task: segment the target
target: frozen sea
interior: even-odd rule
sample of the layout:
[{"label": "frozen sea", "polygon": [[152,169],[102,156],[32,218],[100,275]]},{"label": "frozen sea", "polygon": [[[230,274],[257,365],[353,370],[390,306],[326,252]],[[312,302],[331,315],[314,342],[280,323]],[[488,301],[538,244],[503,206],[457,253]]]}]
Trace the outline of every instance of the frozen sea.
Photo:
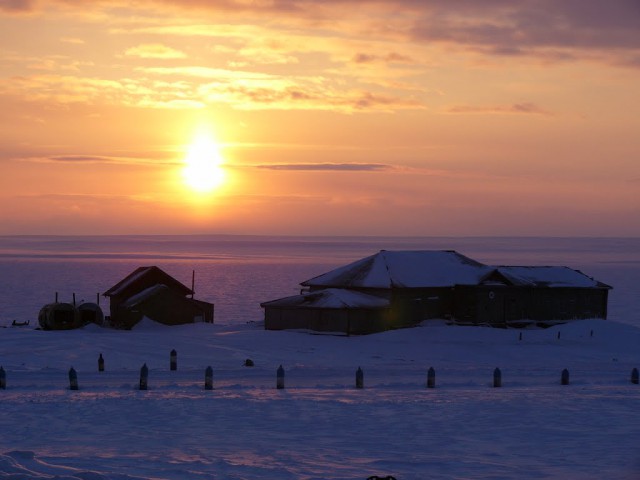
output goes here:
[{"label": "frozen sea", "polygon": [[[78,301],[96,301],[99,295],[139,266],[157,265],[189,287],[195,270],[196,298],[215,303],[215,323],[223,325],[245,323],[263,319],[259,303],[299,293],[299,283],[336,267],[375,253],[381,250],[413,250],[436,249],[454,250],[484,263],[494,265],[566,265],[614,287],[610,294],[609,319],[635,323],[639,316],[628,309],[637,304],[640,290],[640,238],[628,238],[436,237],[295,237],[210,235],[206,236],[18,236],[0,237],[0,322],[35,320],[41,306],[54,300],[57,292],[60,301],[71,301],[75,293]],[[100,297],[101,305],[107,310],[106,302]]]}]

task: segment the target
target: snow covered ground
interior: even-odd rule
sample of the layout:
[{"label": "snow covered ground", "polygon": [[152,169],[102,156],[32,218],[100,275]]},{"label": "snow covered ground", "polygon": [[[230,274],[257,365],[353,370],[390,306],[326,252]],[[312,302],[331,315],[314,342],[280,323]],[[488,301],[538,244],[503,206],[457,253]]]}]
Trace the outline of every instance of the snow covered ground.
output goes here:
[{"label": "snow covered ground", "polygon": [[[0,364],[6,372],[7,388],[0,391],[0,479],[116,480],[131,479],[355,479],[391,475],[399,479],[608,479],[640,480],[640,386],[630,383],[631,369],[640,367],[640,239],[444,238],[400,239],[393,238],[309,239],[234,237],[144,237],[0,237],[0,326],[30,319],[29,328],[0,328]],[[608,321],[581,321],[544,330],[510,330],[448,326],[435,321],[416,328],[352,337],[263,330],[259,303],[297,293],[299,282],[382,249],[454,249],[488,264],[568,265],[611,285]],[[184,282],[195,268],[198,296],[216,303],[216,323],[169,327],[146,322],[130,332],[93,327],[64,332],[34,330],[38,309],[58,292],[68,302],[72,292],[89,301],[141,265],[157,265]],[[140,367],[149,366],[149,391],[138,391]],[[214,370],[214,391],[204,391],[204,371],[209,364]],[[69,391],[68,370],[77,369],[80,390]],[[278,365],[285,367],[285,390],[275,389]],[[436,370],[436,389],[425,388],[429,366]],[[169,371],[169,351],[178,352],[178,371]],[[492,388],[494,368],[501,368],[503,387]],[[357,367],[364,370],[364,389],[354,388]],[[569,369],[570,385],[560,386],[561,370]],[[97,372],[98,354],[104,354],[106,371]],[[242,366],[246,358],[254,360],[255,367]]]},{"label": "snow covered ground", "polygon": [[[456,327],[434,322],[410,329],[353,337],[265,331],[260,323],[165,327],[146,320],[130,332],[104,329],[92,325],[76,331],[48,332],[25,328],[0,328],[0,362],[6,373],[7,388],[0,391],[0,479],[365,479],[372,475],[392,475],[399,479],[640,479],[640,386],[629,382],[632,369],[640,366],[640,328],[612,321],[588,320],[541,330],[506,330],[476,327]],[[149,390],[138,390],[140,369],[144,362],[149,368]],[[204,371],[208,365],[214,369],[214,391],[204,391]],[[436,372],[436,389],[425,389],[427,369],[432,366]],[[77,369],[80,390],[69,390],[68,370]],[[276,370],[280,364],[285,368],[285,389],[276,389]],[[355,371],[360,366],[364,372],[364,389],[355,389]],[[178,371],[169,370],[169,351],[178,352]],[[501,368],[503,387],[493,388],[494,368]],[[105,372],[97,372],[97,358],[101,352],[106,362]],[[561,370],[570,371],[570,385],[560,385]],[[255,367],[242,366],[246,358],[254,360]]]}]

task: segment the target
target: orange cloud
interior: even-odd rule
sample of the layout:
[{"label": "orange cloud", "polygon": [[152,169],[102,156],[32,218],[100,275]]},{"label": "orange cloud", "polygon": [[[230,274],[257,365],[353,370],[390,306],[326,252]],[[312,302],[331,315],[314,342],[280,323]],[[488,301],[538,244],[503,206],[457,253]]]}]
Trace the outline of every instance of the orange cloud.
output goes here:
[{"label": "orange cloud", "polygon": [[129,48],[125,52],[125,56],[156,59],[177,59],[186,58],[186,54],[180,51],[161,44],[153,43],[155,44],[144,44]]},{"label": "orange cloud", "polygon": [[482,106],[462,105],[450,107],[446,112],[450,113],[477,114],[527,114],[550,115],[552,114],[550,112],[532,103],[524,102],[526,103],[517,103],[509,105],[499,106]]},{"label": "orange cloud", "polygon": [[346,171],[350,172],[357,171],[365,171],[372,172],[388,170],[394,168],[390,165],[378,164],[352,163],[344,163],[340,164],[336,163],[318,163],[314,164],[304,163],[300,164],[272,164],[258,165],[258,168],[277,170],[302,171]]},{"label": "orange cloud", "polygon": [[30,12],[35,9],[36,4],[35,0],[3,0],[0,4],[0,11],[4,11],[10,13],[26,13]]}]

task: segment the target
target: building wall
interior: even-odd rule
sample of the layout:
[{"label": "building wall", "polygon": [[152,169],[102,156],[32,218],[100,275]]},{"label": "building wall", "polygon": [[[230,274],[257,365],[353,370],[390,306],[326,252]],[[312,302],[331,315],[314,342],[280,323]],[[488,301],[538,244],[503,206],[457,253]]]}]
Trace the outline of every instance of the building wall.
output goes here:
[{"label": "building wall", "polygon": [[[453,308],[453,287],[434,287],[432,288],[399,288],[387,289],[355,288],[351,290],[383,298],[390,299],[392,312],[388,313],[392,318],[387,320],[390,324],[390,328],[395,328],[401,326],[414,325],[426,319],[441,318],[447,318],[451,316]],[[309,291],[318,291],[324,288],[314,287]]]},{"label": "building wall", "polygon": [[486,285],[470,287],[460,286],[455,288],[453,315],[456,321],[463,323],[476,323],[502,325],[518,320],[547,321],[592,318],[607,318],[607,306],[608,290],[595,288],[561,288],[492,286]]},{"label": "building wall", "polygon": [[197,305],[201,310],[203,314],[203,322],[208,323],[214,323],[214,304],[200,300],[194,299],[190,299],[190,301]]},{"label": "building wall", "polygon": [[138,308],[144,312],[146,316],[158,322],[169,325],[176,325],[180,324],[193,323],[196,318],[204,316],[201,308],[197,305],[186,298],[174,297],[166,295],[159,295],[153,297],[139,305]]},{"label": "building wall", "polygon": [[453,293],[453,288],[449,287],[441,288],[403,289],[392,289],[392,298],[391,302],[395,317],[397,317],[396,322],[400,325],[414,325],[424,320],[439,318],[448,318],[452,315],[454,298]]},{"label": "building wall", "polygon": [[552,289],[532,289],[531,296],[531,310],[534,319],[544,319],[557,317],[563,319],[606,318],[607,314],[607,304],[608,290],[604,289],[558,288]]},{"label": "building wall", "polygon": [[295,329],[304,329],[328,332],[341,332],[349,334],[360,334],[378,332],[393,328],[388,309],[333,309],[311,308],[279,307],[265,307],[265,329],[270,330]]},{"label": "building wall", "polygon": [[463,323],[503,326],[521,320],[544,322],[588,318],[606,318],[608,290],[603,288],[569,288],[517,287],[501,285],[482,285],[478,286],[458,286],[454,288],[412,289],[393,289],[391,295],[391,309],[332,309],[288,307],[265,307],[265,329],[271,330],[290,329],[302,329],[356,333],[370,333],[414,325],[424,320],[437,318],[450,319]]},{"label": "building wall", "polygon": [[[130,329],[145,316],[157,322],[167,325],[176,325],[192,323],[197,320],[206,321],[207,318],[213,318],[213,305],[205,302],[196,302],[192,300],[170,292],[166,292],[163,294],[159,294],[149,298],[132,307],[128,308],[120,307],[114,316],[112,312],[111,319],[113,326],[121,328]],[[211,307],[209,312],[207,306]]]}]

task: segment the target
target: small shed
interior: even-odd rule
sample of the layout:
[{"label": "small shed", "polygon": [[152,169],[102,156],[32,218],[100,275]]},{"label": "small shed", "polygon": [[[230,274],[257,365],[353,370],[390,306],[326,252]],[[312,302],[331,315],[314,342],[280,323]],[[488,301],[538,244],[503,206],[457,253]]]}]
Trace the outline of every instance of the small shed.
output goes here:
[{"label": "small shed", "polygon": [[186,286],[156,266],[140,267],[106,291],[103,295],[110,298],[110,322],[113,327],[129,329],[144,317],[154,320],[167,325],[175,325],[188,323],[201,322],[213,323],[214,307],[212,303],[194,299],[192,289]]},{"label": "small shed", "polygon": [[355,291],[331,288],[283,298],[267,302],[261,304],[265,311],[265,329],[270,330],[295,329],[303,329],[326,332],[338,332],[348,334],[359,334],[383,331],[395,326],[388,299]]}]

